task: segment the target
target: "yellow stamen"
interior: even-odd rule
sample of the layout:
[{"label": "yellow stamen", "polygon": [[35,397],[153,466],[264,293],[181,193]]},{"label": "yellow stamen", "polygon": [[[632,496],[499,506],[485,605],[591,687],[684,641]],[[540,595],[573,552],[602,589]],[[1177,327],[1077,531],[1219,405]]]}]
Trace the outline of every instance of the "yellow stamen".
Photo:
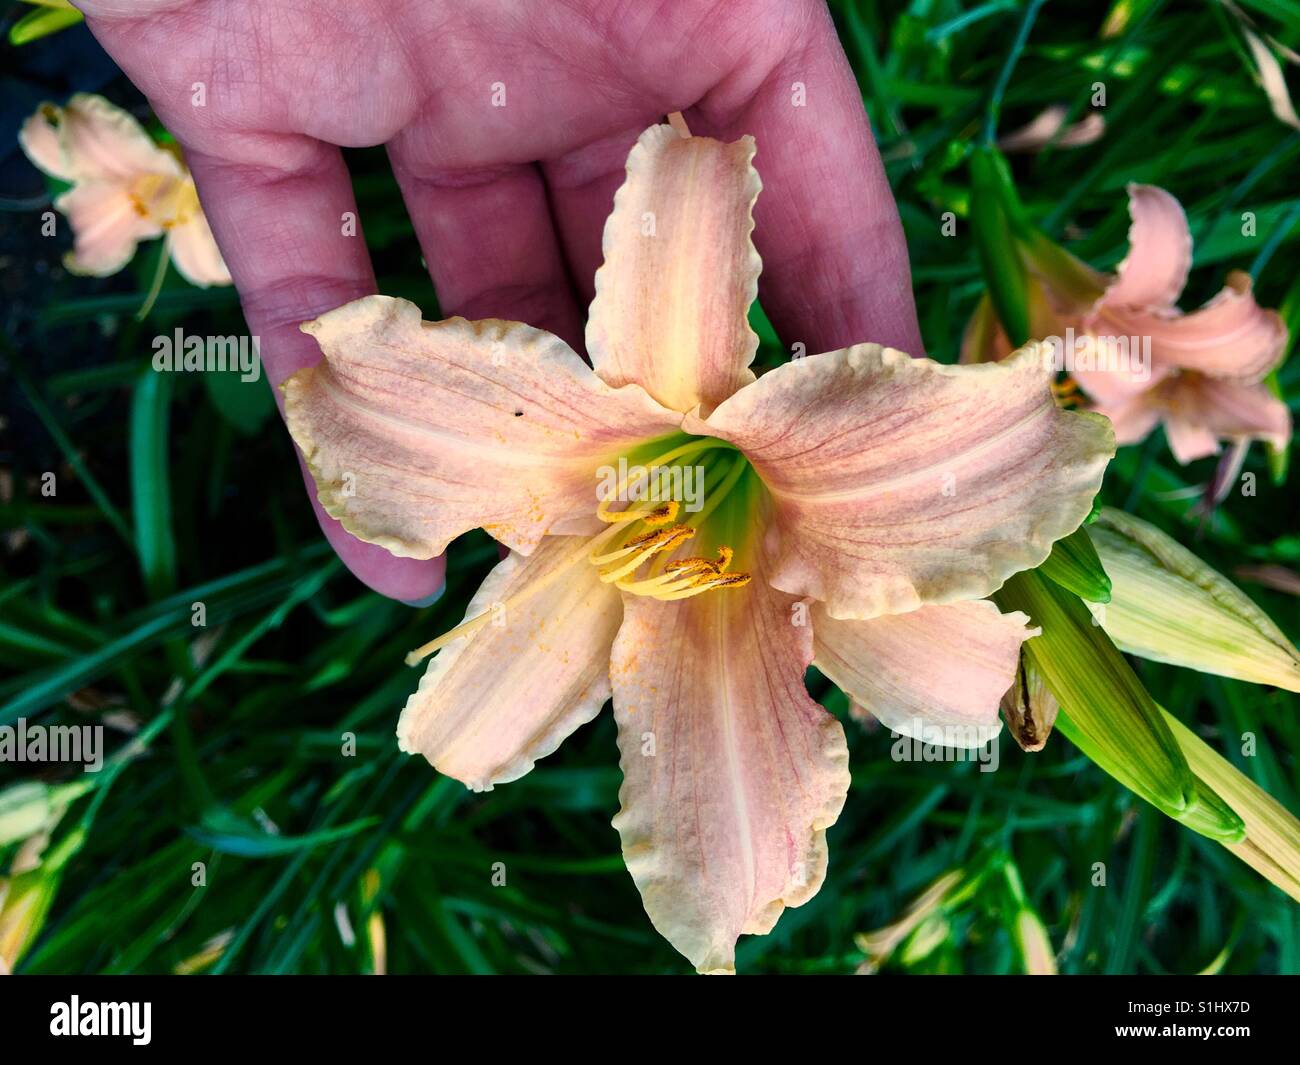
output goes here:
[{"label": "yellow stamen", "polygon": [[613,512],[604,509],[604,503],[597,510],[597,515],[601,520],[611,524],[617,524],[640,520],[651,526],[663,525],[675,520],[680,508],[678,501],[671,501],[651,510],[628,510]]},{"label": "yellow stamen", "polygon": [[684,576],[680,574],[664,574],[651,578],[635,581],[619,581],[617,587],[630,593],[658,598],[663,593],[691,587],[695,584],[697,575],[692,573]]},{"label": "yellow stamen", "polygon": [[666,573],[673,573],[683,570],[706,570],[714,574],[722,574],[727,570],[734,555],[733,549],[726,545],[719,545],[717,561],[699,557],[688,557],[667,563],[664,568]]},{"label": "yellow stamen", "polygon": [[746,573],[733,573],[707,580],[702,583],[698,581],[685,589],[655,596],[662,601],[673,601],[691,597],[712,590],[726,588],[740,588],[751,582],[752,576]]},{"label": "yellow stamen", "polygon": [[627,546],[632,549],[631,557],[621,565],[611,569],[601,569],[600,578],[605,583],[615,582],[632,573],[655,554],[673,550],[695,535],[695,530],[689,526],[679,525],[664,529],[656,529],[637,538]]},{"label": "yellow stamen", "polygon": [[744,573],[725,573],[735,553],[729,546],[721,545],[717,561],[698,557],[684,558],[667,563],[661,575],[633,582],[620,581],[616,584],[622,590],[667,601],[685,598],[710,590],[731,587],[742,587],[751,581],[751,575]]}]

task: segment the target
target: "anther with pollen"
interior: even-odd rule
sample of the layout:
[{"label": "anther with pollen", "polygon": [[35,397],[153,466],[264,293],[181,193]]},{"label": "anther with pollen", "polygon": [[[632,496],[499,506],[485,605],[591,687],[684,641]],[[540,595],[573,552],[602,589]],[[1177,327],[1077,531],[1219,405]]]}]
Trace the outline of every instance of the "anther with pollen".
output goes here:
[{"label": "anther with pollen", "polygon": [[651,510],[641,510],[629,509],[615,512],[607,510],[604,503],[597,509],[597,515],[601,520],[611,524],[625,523],[639,520],[649,526],[658,526],[665,525],[675,520],[681,505],[676,501],[670,501]]}]

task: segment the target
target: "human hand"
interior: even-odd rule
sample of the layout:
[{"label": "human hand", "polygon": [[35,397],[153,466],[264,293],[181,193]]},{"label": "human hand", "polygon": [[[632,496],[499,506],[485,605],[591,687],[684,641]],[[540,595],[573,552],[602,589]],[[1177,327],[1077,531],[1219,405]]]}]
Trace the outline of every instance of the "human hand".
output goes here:
[{"label": "human hand", "polygon": [[[679,0],[661,5],[584,0],[521,5],[504,0],[258,0],[78,0],[96,37],[143,93],[183,148],[273,386],[321,356],[298,323],[377,290],[364,239],[343,223],[356,208],[340,147],[385,145],[445,314],[522,321],[557,334],[581,351],[582,319],[601,257],[601,235],[629,150],[644,127],[682,110],[693,132],[726,140],[753,133],[764,191],[755,209],[755,243],[764,263],[759,297],[780,336],[811,354],[870,339],[921,355],[905,245],[896,210],[852,74],[819,0]],[[312,496],[325,535],[356,577],[383,594],[408,601],[426,600],[442,586],[444,562],[398,558],[354,538],[324,512]]]}]

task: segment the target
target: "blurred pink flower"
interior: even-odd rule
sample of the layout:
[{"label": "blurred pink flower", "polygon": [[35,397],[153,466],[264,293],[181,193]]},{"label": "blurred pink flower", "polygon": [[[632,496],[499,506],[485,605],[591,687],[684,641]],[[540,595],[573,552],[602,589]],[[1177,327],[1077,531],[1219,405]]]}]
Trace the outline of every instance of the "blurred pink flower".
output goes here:
[{"label": "blurred pink flower", "polygon": [[[1133,184],[1128,187],[1130,216],[1129,252],[1113,276],[1098,272],[1045,238],[1018,244],[1030,276],[1031,331],[1036,339],[1054,338],[1068,349],[1071,334],[1077,341],[1064,366],[1092,400],[1092,408],[1112,419],[1118,444],[1136,444],[1162,423],[1174,457],[1182,464],[1219,452],[1221,440],[1262,439],[1280,448],[1290,439],[1291,419],[1287,409],[1262,380],[1283,356],[1287,329],[1277,312],[1261,308],[1253,297],[1249,275],[1231,272],[1222,291],[1196,312],[1184,313],[1175,304],[1185,285],[1192,260],[1192,239],[1184,212],[1174,196],[1155,186]],[[985,296],[969,324],[963,343],[963,362],[1003,357],[1011,348]]]},{"label": "blurred pink flower", "polygon": [[119,271],[132,259],[139,241],[165,235],[173,264],[188,281],[198,286],[227,285],[232,281],[200,206],[193,179],[177,152],[155,143],[132,116],[98,95],[76,94],[65,107],[44,103],[23,125],[18,139],[29,159],[45,173],[73,186],[59,195],[54,205],[70,219],[75,246],[64,262],[73,273],[104,277]]}]

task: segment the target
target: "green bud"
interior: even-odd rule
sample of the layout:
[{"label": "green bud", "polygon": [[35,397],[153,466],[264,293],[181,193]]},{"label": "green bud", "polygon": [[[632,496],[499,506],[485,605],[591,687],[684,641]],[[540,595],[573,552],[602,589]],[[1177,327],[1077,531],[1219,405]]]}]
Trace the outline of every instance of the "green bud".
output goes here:
[{"label": "green bud", "polygon": [[1300,692],[1300,654],[1281,631],[1241,590],[1162,531],[1121,511],[1105,507],[1099,520],[1086,529],[1113,583],[1110,603],[1091,607],[1098,622],[1122,650],[1152,660]]},{"label": "green bud", "polygon": [[1093,620],[1081,599],[1033,571],[1014,574],[994,596],[1003,611],[1023,610],[1043,631],[1023,644],[1028,663],[1038,670],[1062,708],[1056,726],[1068,730],[1066,735],[1103,769],[1159,809],[1177,818],[1195,799],[1195,783],[1180,750],[1153,701],[1124,658]]}]

